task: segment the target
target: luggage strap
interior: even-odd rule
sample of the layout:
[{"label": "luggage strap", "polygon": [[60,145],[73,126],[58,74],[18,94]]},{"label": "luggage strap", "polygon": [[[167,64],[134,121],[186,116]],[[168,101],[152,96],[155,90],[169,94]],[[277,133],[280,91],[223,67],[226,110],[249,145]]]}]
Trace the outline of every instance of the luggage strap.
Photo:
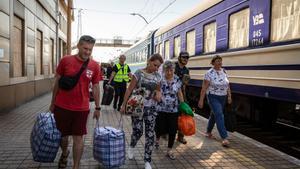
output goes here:
[{"label": "luggage strap", "polygon": [[[118,128],[116,129],[119,129],[123,131],[123,115],[121,114],[119,121]],[[98,127],[100,127],[100,120],[96,120],[96,124],[95,128]],[[103,125],[105,129],[104,123],[103,121]]]}]

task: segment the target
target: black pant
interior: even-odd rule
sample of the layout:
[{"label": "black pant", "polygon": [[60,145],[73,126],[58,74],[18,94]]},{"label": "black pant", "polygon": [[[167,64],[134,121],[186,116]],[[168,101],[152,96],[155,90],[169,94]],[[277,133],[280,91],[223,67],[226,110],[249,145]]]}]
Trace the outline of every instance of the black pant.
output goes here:
[{"label": "black pant", "polygon": [[176,134],[178,126],[178,117],[179,113],[172,113],[160,112],[159,111],[158,116],[156,119],[156,127],[155,125],[156,137],[158,138],[163,135],[166,134],[168,134],[168,148],[172,148],[174,144]]},{"label": "black pant", "polygon": [[116,108],[114,109],[118,108],[119,111],[123,101],[126,90],[127,84],[126,82],[114,82],[114,91],[115,89],[114,101],[113,108]]}]

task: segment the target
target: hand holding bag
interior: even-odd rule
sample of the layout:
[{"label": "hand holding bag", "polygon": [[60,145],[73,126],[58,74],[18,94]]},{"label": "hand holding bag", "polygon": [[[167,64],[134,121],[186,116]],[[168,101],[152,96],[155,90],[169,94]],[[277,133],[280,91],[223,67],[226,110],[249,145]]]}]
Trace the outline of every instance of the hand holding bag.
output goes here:
[{"label": "hand holding bag", "polygon": [[141,117],[143,116],[144,102],[144,98],[146,93],[146,89],[143,87],[141,87],[141,83],[139,79],[137,87],[134,89],[126,104],[125,116],[126,115],[128,115],[136,117]]},{"label": "hand holding bag", "polygon": [[190,106],[186,103],[185,102],[181,102],[179,106],[179,110],[182,114],[183,113],[187,115],[191,115],[190,116],[194,117],[194,113]]}]

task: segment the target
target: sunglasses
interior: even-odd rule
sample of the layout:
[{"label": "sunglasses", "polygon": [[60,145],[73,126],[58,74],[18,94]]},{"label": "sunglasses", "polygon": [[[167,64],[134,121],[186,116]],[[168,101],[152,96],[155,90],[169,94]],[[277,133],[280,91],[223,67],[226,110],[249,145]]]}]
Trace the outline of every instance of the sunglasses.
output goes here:
[{"label": "sunglasses", "polygon": [[188,59],[189,59],[189,56],[181,56],[181,58]]}]

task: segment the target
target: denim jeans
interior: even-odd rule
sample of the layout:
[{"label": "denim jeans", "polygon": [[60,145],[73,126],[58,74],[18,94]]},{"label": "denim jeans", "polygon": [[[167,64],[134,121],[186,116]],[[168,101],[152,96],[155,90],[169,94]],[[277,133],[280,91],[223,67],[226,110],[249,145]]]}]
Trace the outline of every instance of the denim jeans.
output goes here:
[{"label": "denim jeans", "polygon": [[216,123],[219,134],[222,139],[226,139],[228,136],[227,131],[225,127],[224,120],[224,116],[223,112],[227,96],[220,96],[212,94],[208,94],[207,97],[208,103],[211,109],[210,117],[209,118],[207,128],[207,133],[211,133],[211,132],[213,129],[215,123]]}]

